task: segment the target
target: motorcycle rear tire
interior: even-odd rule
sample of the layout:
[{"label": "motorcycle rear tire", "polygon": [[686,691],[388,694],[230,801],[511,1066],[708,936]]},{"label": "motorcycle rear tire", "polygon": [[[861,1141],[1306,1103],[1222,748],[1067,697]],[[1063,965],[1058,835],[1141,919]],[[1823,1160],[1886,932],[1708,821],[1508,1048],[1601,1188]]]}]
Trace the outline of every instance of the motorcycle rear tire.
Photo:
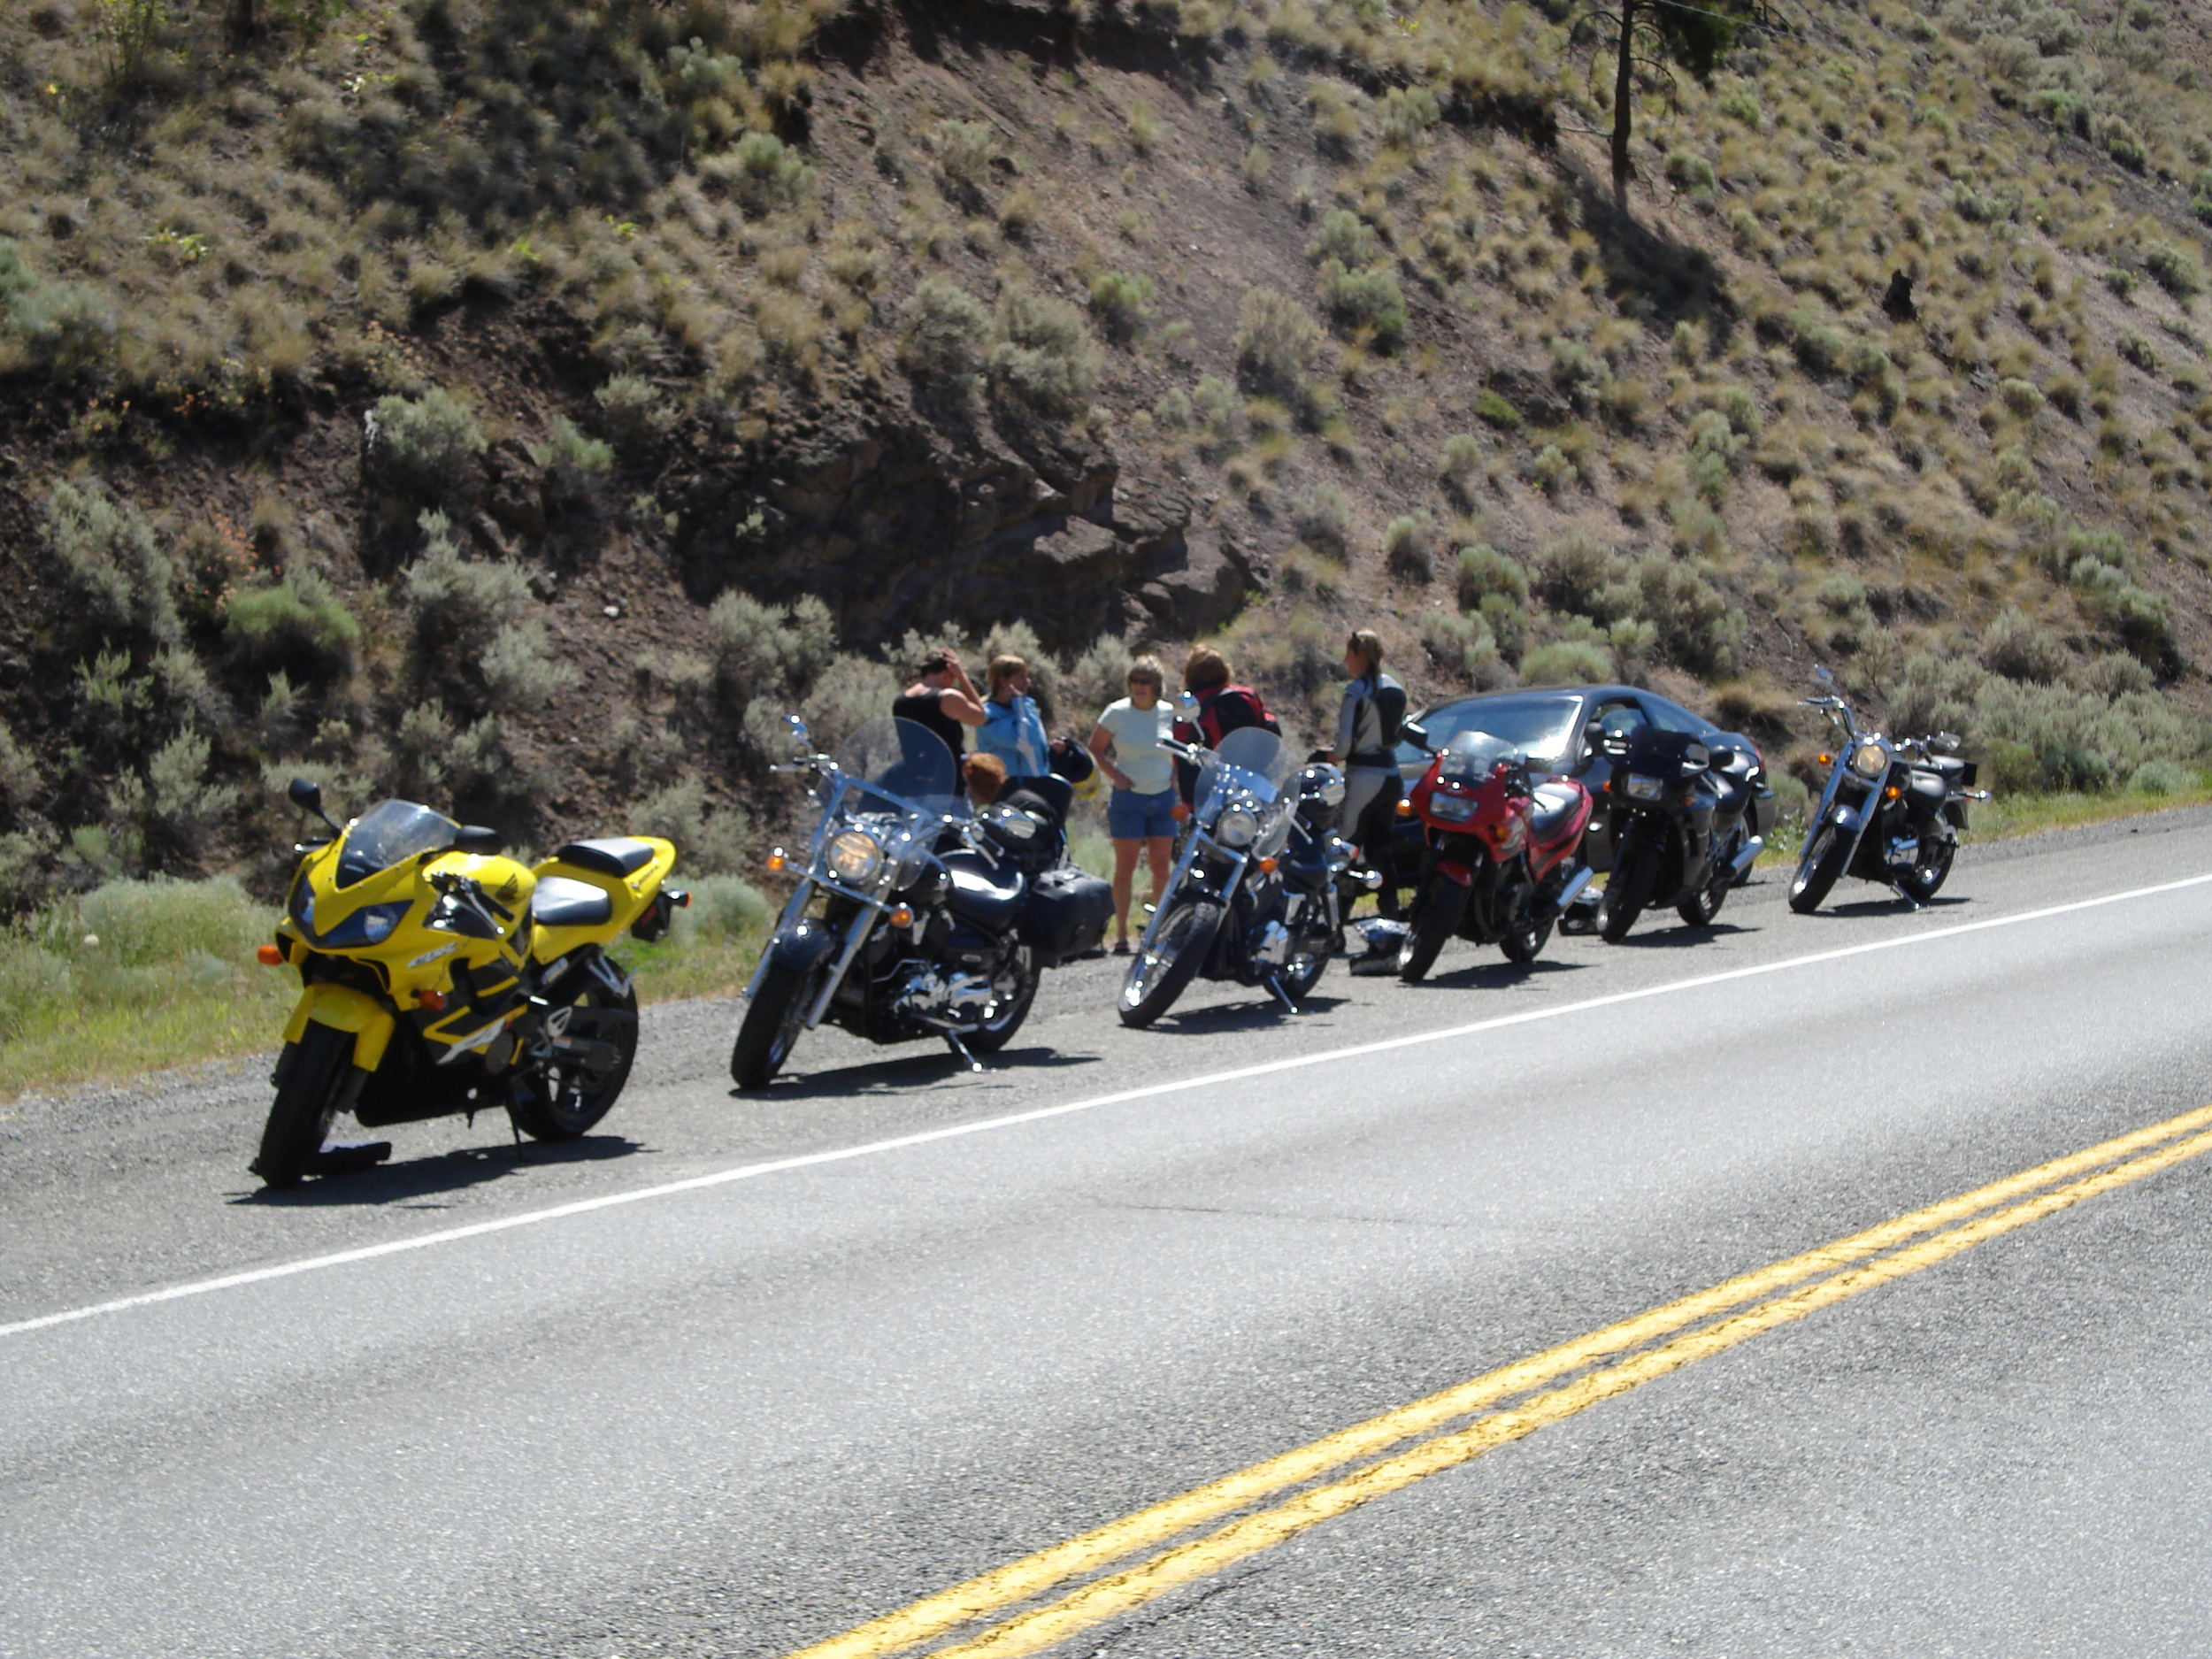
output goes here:
[{"label": "motorcycle rear tire", "polygon": [[1161,918],[1151,952],[1139,946],[1122,990],[1118,1011],[1123,1025],[1143,1029],[1165,1012],[1200,971],[1210,954],[1225,911],[1219,903],[1205,900],[1185,900],[1172,902],[1168,913]]},{"label": "motorcycle rear tire", "polygon": [[1823,825],[1814,832],[1815,839],[1803,856],[1788,893],[1788,903],[1793,913],[1805,914],[1814,912],[1825,899],[1841,875],[1850,850],[1850,843],[1830,825]]},{"label": "motorcycle rear tire", "polygon": [[626,1014],[627,1021],[618,1021],[612,1040],[620,1053],[617,1063],[595,1090],[565,1088],[564,1074],[557,1068],[549,1068],[542,1079],[549,1089],[549,1099],[535,1095],[510,1102],[509,1115],[518,1129],[535,1141],[546,1142],[569,1141],[588,1133],[611,1110],[625,1087],[634,1061],[638,1042],[637,1002],[634,988],[618,999],[596,985],[573,1006]]},{"label": "motorcycle rear tire", "polygon": [[751,999],[732,1050],[731,1078],[741,1090],[764,1089],[787,1061],[802,1029],[809,1001],[817,990],[818,971],[800,969],[787,963],[772,960],[756,994]]},{"label": "motorcycle rear tire", "polygon": [[1417,899],[1409,927],[1400,948],[1398,972],[1403,983],[1419,984],[1433,966],[1445,943],[1457,933],[1469,901],[1471,889],[1441,874],[1432,876]]},{"label": "motorcycle rear tire", "polygon": [[1624,864],[1618,865],[1609,879],[1601,903],[1600,933],[1608,943],[1623,941],[1648,903],[1657,872],[1658,856],[1649,848],[1639,846],[1630,849]]},{"label": "motorcycle rear tire", "polygon": [[273,1101],[257,1155],[250,1168],[272,1190],[296,1185],[323,1145],[342,1094],[354,1049],[355,1035],[311,1020],[297,1044],[288,1045],[280,1063],[283,1079]]},{"label": "motorcycle rear tire", "polygon": [[1909,899],[1922,905],[1930,902],[1945,884],[1955,860],[1956,843],[1951,837],[1927,836],[1920,842],[1920,853],[1912,872],[1898,875],[1897,885]]},{"label": "motorcycle rear tire", "polygon": [[972,1052],[987,1054],[997,1053],[1014,1037],[1030,1012],[1042,974],[1026,948],[1021,948],[1018,957],[1020,985],[1002,1012],[975,1031],[963,1033],[963,1041]]}]

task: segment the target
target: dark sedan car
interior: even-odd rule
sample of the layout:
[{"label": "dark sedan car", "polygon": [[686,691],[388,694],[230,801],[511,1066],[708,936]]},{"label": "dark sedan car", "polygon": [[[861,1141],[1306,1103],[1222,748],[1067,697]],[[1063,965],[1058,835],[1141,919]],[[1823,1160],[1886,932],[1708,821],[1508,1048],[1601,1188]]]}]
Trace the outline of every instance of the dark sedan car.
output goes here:
[{"label": "dark sedan car", "polygon": [[[1601,795],[1610,773],[1609,758],[1584,735],[1594,720],[1609,734],[1647,725],[1694,734],[1710,744],[1735,747],[1758,757],[1759,751],[1747,737],[1722,731],[1714,723],[1651,691],[1617,684],[1574,687],[1523,688],[1472,696],[1434,706],[1416,718],[1439,749],[1461,732],[1479,730],[1513,744],[1527,755],[1533,777],[1563,774]],[[1394,851],[1401,882],[1411,882],[1421,856],[1421,834],[1417,821],[1401,818]],[[1764,838],[1771,832],[1778,806],[1762,763],[1755,775],[1759,787],[1753,809],[1753,833]],[[1586,855],[1594,870],[1608,871],[1612,858],[1602,815],[1594,815],[1586,841]],[[1409,743],[1400,743],[1396,753],[1409,793],[1431,758]]]}]

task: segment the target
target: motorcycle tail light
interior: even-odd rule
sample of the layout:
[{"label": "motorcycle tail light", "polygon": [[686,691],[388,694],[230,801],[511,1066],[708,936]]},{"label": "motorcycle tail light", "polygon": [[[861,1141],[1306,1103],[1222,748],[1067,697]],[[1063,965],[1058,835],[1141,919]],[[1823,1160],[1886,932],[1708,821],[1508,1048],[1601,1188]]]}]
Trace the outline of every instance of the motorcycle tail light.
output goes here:
[{"label": "motorcycle tail light", "polygon": [[257,962],[264,966],[280,966],[285,964],[287,958],[283,947],[271,943],[265,943],[258,947],[256,954]]}]

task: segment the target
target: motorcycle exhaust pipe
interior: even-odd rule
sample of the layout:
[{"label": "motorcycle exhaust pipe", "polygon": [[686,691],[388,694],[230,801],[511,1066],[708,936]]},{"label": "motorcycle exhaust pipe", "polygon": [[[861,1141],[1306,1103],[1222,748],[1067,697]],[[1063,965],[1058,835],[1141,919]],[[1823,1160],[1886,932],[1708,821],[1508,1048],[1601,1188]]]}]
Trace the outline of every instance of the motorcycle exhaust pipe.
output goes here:
[{"label": "motorcycle exhaust pipe", "polygon": [[1594,871],[1586,865],[1566,884],[1555,903],[1555,908],[1562,913],[1565,910],[1594,877]]},{"label": "motorcycle exhaust pipe", "polygon": [[1752,837],[1732,863],[1730,872],[1732,880],[1740,879],[1749,870],[1764,848],[1763,837]]}]

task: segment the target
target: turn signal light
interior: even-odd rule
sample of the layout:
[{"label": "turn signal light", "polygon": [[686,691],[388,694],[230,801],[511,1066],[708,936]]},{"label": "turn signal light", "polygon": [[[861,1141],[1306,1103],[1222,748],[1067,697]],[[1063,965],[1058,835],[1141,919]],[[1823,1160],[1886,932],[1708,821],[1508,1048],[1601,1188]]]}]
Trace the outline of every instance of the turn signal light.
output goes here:
[{"label": "turn signal light", "polygon": [[1886,787],[1884,791],[1885,798],[1893,801],[1901,798],[1902,790],[1900,786],[1893,784]]},{"label": "turn signal light", "polygon": [[256,955],[258,964],[266,966],[280,966],[286,964],[287,958],[283,947],[272,943],[264,943],[257,948]]},{"label": "turn signal light", "polygon": [[780,848],[775,848],[768,854],[765,863],[766,869],[772,872],[780,872],[786,868],[787,861],[786,852]]},{"label": "turn signal light", "polygon": [[893,908],[889,914],[889,920],[894,926],[902,928],[910,927],[915,920],[915,913],[908,904],[901,903]]},{"label": "turn signal light", "polygon": [[1258,868],[1263,874],[1273,874],[1278,867],[1278,859],[1272,856],[1266,856],[1258,860]]},{"label": "turn signal light", "polygon": [[1402,818],[1409,818],[1413,816],[1414,809],[1409,800],[1402,798],[1397,802],[1395,808],[1396,816]]},{"label": "turn signal light", "polygon": [[443,1013],[447,1005],[447,998],[443,992],[434,989],[426,989],[417,992],[416,1000],[424,1010],[434,1013]]},{"label": "turn signal light", "polygon": [[1824,767],[1832,765],[1834,759],[1833,755],[1829,753],[1822,753],[1817,756],[1818,764]]}]

